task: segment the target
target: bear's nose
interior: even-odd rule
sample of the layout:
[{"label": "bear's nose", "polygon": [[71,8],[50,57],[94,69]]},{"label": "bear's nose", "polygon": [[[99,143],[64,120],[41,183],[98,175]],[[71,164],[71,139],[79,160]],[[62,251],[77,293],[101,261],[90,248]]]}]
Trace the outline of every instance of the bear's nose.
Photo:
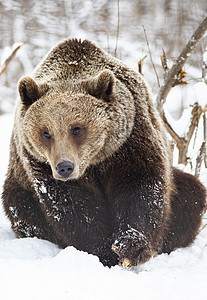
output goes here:
[{"label": "bear's nose", "polygon": [[72,162],[68,161],[62,161],[64,162],[60,162],[56,167],[56,170],[59,175],[64,178],[68,178],[72,173],[74,170],[74,164]]}]

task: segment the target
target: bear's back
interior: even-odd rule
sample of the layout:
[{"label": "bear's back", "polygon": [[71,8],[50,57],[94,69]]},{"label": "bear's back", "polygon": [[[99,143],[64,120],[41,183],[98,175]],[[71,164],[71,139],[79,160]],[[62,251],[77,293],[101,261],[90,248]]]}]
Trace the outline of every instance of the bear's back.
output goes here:
[{"label": "bear's back", "polygon": [[96,75],[101,70],[103,70],[106,63],[107,58],[107,54],[92,43],[87,40],[68,39],[60,43],[48,53],[41,63],[36,67],[32,75],[37,81],[57,81],[75,79],[79,79],[88,77]]}]

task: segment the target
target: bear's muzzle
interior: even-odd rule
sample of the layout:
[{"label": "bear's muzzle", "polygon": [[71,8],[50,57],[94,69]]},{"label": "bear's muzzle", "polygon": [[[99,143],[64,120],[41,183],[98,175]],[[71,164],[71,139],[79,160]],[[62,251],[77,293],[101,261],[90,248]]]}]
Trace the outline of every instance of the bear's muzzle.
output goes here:
[{"label": "bear's muzzle", "polygon": [[63,178],[65,179],[63,180],[67,180],[72,173],[73,173],[74,169],[74,163],[73,163],[69,161],[63,161],[59,163],[58,164],[56,167],[56,171],[58,174],[59,175]]}]

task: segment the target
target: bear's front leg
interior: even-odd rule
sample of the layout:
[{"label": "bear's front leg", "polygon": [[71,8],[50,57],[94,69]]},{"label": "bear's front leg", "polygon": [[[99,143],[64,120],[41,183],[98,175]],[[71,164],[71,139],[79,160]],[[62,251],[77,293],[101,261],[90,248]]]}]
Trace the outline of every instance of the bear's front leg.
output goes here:
[{"label": "bear's front leg", "polygon": [[34,193],[30,190],[28,190],[21,186],[13,174],[9,174],[8,178],[5,180],[4,189],[2,195],[4,210],[11,222],[13,230],[18,238],[31,237],[37,237],[41,239],[46,239],[54,243],[58,244],[58,240],[56,239],[53,231],[51,227],[49,227],[41,210],[38,201],[35,197]]},{"label": "bear's front leg", "polygon": [[113,188],[111,201],[113,201],[115,206],[113,210],[115,213],[115,222],[114,241],[111,249],[118,255],[119,259],[123,266],[127,265],[132,266],[146,262],[158,251],[162,244],[165,229],[169,213],[169,208],[167,191],[165,182],[162,178],[146,177],[143,176],[140,181],[135,181],[134,178],[129,176],[127,180],[123,180],[120,184]]}]

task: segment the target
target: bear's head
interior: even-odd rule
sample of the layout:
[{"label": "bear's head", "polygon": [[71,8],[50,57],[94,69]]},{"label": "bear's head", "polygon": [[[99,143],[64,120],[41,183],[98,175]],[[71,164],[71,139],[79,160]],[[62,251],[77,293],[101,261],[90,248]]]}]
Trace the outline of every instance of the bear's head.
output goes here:
[{"label": "bear's head", "polygon": [[80,82],[78,89],[69,89],[66,84],[65,90],[58,91],[58,89],[51,88],[45,83],[39,83],[30,77],[25,77],[21,79],[19,83],[20,105],[20,134],[23,140],[24,146],[29,153],[39,161],[47,163],[51,166],[53,176],[55,179],[65,181],[69,179],[77,179],[84,174],[86,168],[102,161],[116,152],[123,144],[130,135],[134,124],[134,117],[135,113],[133,97],[123,84],[118,81],[110,70],[103,70],[97,75]]}]

